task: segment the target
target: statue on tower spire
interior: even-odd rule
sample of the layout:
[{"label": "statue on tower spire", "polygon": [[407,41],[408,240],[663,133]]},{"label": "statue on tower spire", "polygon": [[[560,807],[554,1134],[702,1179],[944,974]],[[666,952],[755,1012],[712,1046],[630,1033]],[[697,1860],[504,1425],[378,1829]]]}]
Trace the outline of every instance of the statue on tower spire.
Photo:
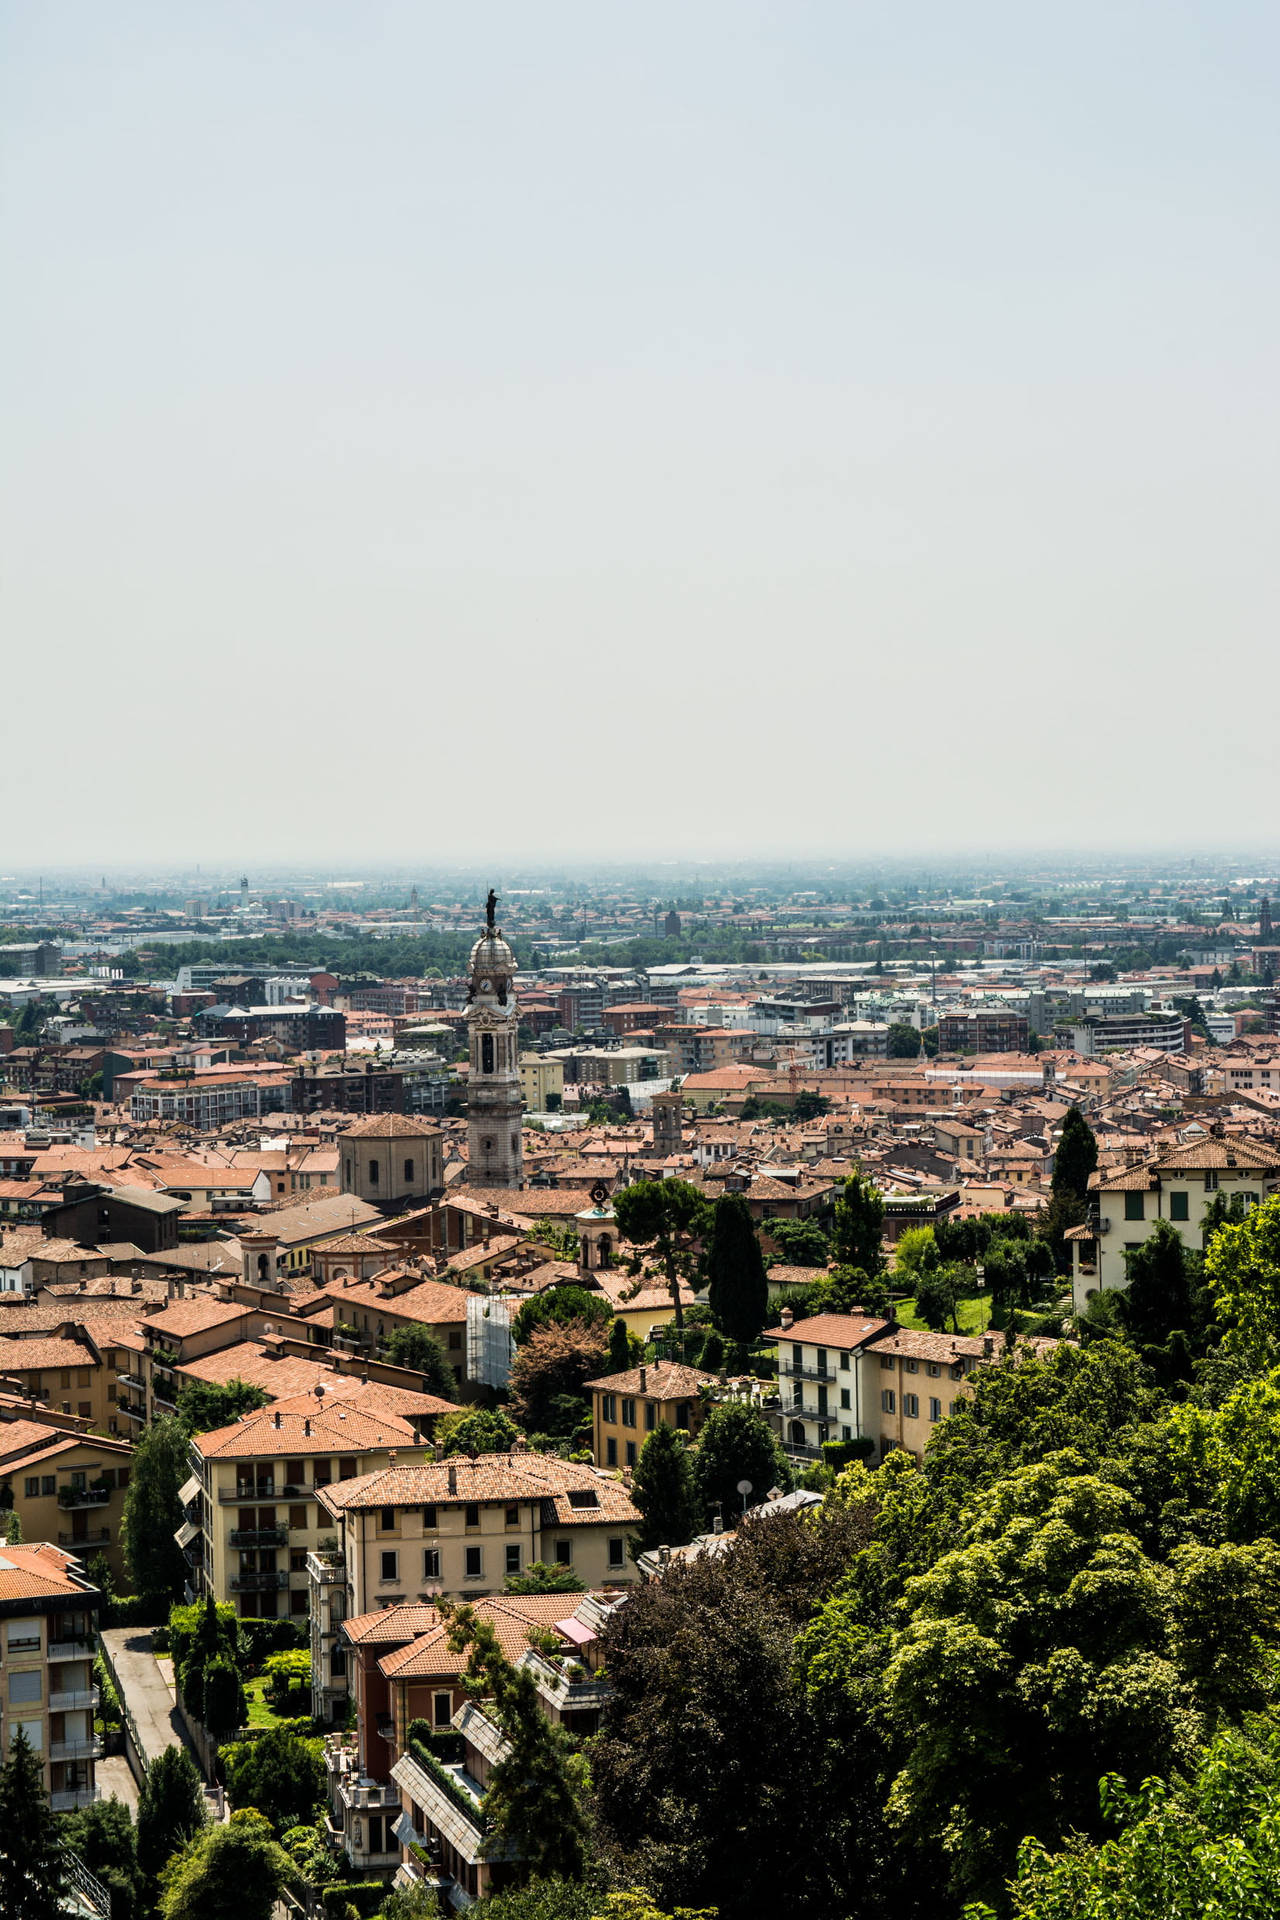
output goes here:
[{"label": "statue on tower spire", "polygon": [[487,928],[492,933],[495,927],[496,903],[497,899],[496,892],[490,887],[486,903]]}]

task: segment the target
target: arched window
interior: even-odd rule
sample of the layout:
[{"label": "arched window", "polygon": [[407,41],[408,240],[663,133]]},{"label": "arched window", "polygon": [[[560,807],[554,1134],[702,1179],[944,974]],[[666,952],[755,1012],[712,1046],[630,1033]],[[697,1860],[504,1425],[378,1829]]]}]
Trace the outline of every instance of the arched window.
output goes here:
[{"label": "arched window", "polygon": [[598,1265],[602,1268],[608,1268],[611,1263],[612,1244],[610,1235],[602,1234],[599,1238],[597,1244]]},{"label": "arched window", "polygon": [[370,1158],[368,1165],[368,1177],[370,1186],[376,1187],[379,1183],[380,1176],[379,1167],[379,1162],[377,1158]]},{"label": "arched window", "polygon": [[790,1428],[790,1436],[792,1444],[799,1445],[805,1445],[805,1430],[802,1422],[793,1421]]},{"label": "arched window", "polygon": [[494,1036],[486,1031],[481,1037],[481,1068],[483,1072],[491,1074],[494,1070]]}]

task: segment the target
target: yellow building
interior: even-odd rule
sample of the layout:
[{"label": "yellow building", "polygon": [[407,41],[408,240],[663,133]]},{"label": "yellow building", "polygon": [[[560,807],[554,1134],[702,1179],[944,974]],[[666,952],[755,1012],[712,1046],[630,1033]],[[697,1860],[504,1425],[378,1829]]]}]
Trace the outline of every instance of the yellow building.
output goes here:
[{"label": "yellow building", "polygon": [[0,1629],[3,1633],[3,1686],[0,1690],[0,1749],[6,1756],[19,1729],[42,1761],[45,1787],[55,1812],[71,1811],[91,1804],[98,1796],[94,1765],[102,1750],[92,1727],[99,1694],[93,1683],[94,1627],[103,1596],[84,1579],[74,1559],[50,1543],[5,1546],[0,1554]]},{"label": "yellow building", "polygon": [[0,1500],[18,1514],[25,1540],[48,1540],[83,1563],[99,1552],[104,1554],[123,1592],[125,1568],[121,1547],[121,1522],[133,1448],[127,1441],[69,1431],[36,1421],[18,1420],[0,1425]]},{"label": "yellow building", "polygon": [[538,1562],[572,1567],[587,1588],[628,1583],[636,1576],[627,1551],[627,1537],[642,1521],[621,1482],[590,1467],[521,1449],[512,1454],[492,1454],[397,1466],[325,1488],[319,1497],[338,1532],[338,1550],[344,1558],[349,1616],[409,1599],[430,1599],[439,1594],[464,1599],[501,1592],[505,1580]]},{"label": "yellow building", "polygon": [[520,1054],[519,1067],[522,1095],[526,1109],[532,1112],[545,1112],[548,1108],[548,1096],[553,1096],[561,1103],[563,1098],[564,1082],[563,1063],[561,1059],[530,1052]]},{"label": "yellow building", "polygon": [[190,1562],[196,1591],[234,1604],[245,1617],[305,1616],[308,1612],[307,1554],[334,1532],[332,1516],[321,1501],[329,1484],[358,1485],[361,1476],[374,1475],[406,1452],[412,1456],[423,1444],[410,1419],[391,1410],[398,1398],[408,1405],[426,1397],[374,1386],[361,1397],[336,1398],[327,1404],[307,1395],[257,1410],[227,1427],[194,1436],[190,1451],[192,1474],[180,1492],[188,1516],[176,1536]]},{"label": "yellow building", "polygon": [[84,1327],[68,1321],[49,1337],[0,1338],[0,1376],[17,1383],[28,1398],[44,1402],[52,1411],[70,1415],[105,1433],[116,1413],[116,1385],[113,1368],[107,1367],[102,1350]]},{"label": "yellow building", "polygon": [[605,1468],[634,1467],[647,1436],[661,1424],[696,1434],[706,1415],[701,1390],[715,1386],[715,1377],[690,1366],[669,1362],[655,1362],[589,1382],[593,1412],[593,1448],[596,1464]]}]

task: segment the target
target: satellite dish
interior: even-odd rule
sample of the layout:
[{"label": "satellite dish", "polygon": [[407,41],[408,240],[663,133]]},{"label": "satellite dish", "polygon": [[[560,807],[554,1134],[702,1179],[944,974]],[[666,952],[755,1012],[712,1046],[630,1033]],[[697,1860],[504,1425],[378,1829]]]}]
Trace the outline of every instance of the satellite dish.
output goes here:
[{"label": "satellite dish", "polygon": [[748,1479],[742,1479],[737,1484],[737,1491],[745,1497],[753,1490],[753,1485]]}]

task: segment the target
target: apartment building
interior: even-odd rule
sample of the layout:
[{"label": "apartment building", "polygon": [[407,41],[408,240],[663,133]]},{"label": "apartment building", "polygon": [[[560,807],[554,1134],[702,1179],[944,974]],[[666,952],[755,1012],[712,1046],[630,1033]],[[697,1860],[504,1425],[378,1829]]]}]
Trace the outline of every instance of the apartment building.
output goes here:
[{"label": "apartment building", "polygon": [[522,1095],[526,1109],[532,1112],[547,1112],[549,1100],[562,1101],[564,1089],[564,1064],[562,1058],[524,1051],[519,1057],[519,1067]]},{"label": "apartment building", "polygon": [[44,1783],[55,1811],[73,1811],[99,1798],[94,1766],[102,1751],[92,1726],[99,1696],[93,1682],[93,1634],[103,1595],[86,1580],[73,1556],[47,1543],[0,1546],[0,1628],[3,1632],[3,1658],[0,1669],[0,1751],[6,1754],[19,1730],[43,1761]]},{"label": "apartment building", "polygon": [[217,1132],[243,1119],[260,1117],[266,1113],[288,1110],[292,1101],[292,1076],[286,1069],[224,1068],[196,1071],[182,1078],[148,1074],[118,1076],[116,1087],[118,1098],[129,1098],[130,1118],[140,1122],[156,1121],[181,1122],[202,1132]]},{"label": "apartment building", "polygon": [[129,1481],[132,1446],[127,1442],[60,1428],[43,1422],[19,1419],[0,1424],[0,1505],[17,1513],[25,1540],[49,1540],[82,1565],[94,1554],[103,1553],[123,1591],[125,1571],[121,1545],[124,1494]]},{"label": "apartment building", "polygon": [[333,1339],[335,1348],[344,1352],[374,1353],[383,1348],[392,1333],[400,1327],[420,1326],[432,1333],[444,1349],[459,1386],[464,1381],[466,1361],[467,1291],[461,1286],[427,1278],[415,1267],[390,1267],[366,1281],[345,1275],[328,1283],[323,1290],[333,1304]]},{"label": "apartment building", "polygon": [[321,1498],[332,1482],[346,1489],[358,1488],[363,1478],[380,1474],[402,1455],[415,1456],[423,1443],[411,1421],[386,1407],[373,1410],[343,1399],[333,1406],[306,1395],[248,1414],[230,1426],[195,1436],[190,1449],[191,1476],[180,1491],[187,1517],[176,1536],[188,1558],[194,1591],[233,1603],[244,1617],[306,1616],[309,1610],[308,1556],[334,1533],[333,1516]]},{"label": "apartment building", "polygon": [[105,1432],[116,1409],[115,1383],[101,1348],[85,1327],[69,1320],[50,1335],[0,1339],[0,1377],[29,1399],[45,1402],[52,1411],[74,1416]]},{"label": "apartment building", "polygon": [[628,1584],[634,1577],[626,1540],[641,1518],[621,1481],[594,1468],[519,1448],[511,1452],[395,1466],[327,1486],[316,1494],[337,1529],[337,1548],[345,1562],[349,1617],[413,1598],[428,1600],[439,1594],[466,1600],[500,1591],[505,1580],[536,1562],[572,1567],[587,1587]]},{"label": "apartment building", "polygon": [[975,1008],[942,1013],[938,1021],[938,1053],[966,1052],[977,1053],[1009,1053],[1026,1052],[1029,1045],[1029,1023],[1025,1014],[1015,1013],[1003,1007]]},{"label": "apartment building", "polygon": [[664,1361],[641,1366],[587,1383],[592,1396],[594,1456],[597,1466],[634,1468],[645,1439],[661,1424],[696,1434],[705,1419],[704,1391],[716,1385],[715,1377],[690,1366]]},{"label": "apartment building", "polygon": [[1140,1248],[1161,1219],[1170,1221],[1187,1247],[1198,1251],[1203,1245],[1205,1214],[1219,1192],[1229,1201],[1238,1197],[1248,1209],[1280,1190],[1280,1151],[1261,1140],[1209,1134],[1200,1140],[1164,1149],[1136,1166],[1099,1170],[1089,1177],[1090,1218],[1065,1234],[1073,1256],[1073,1304],[1078,1312],[1095,1290],[1126,1286],[1125,1254]]}]

